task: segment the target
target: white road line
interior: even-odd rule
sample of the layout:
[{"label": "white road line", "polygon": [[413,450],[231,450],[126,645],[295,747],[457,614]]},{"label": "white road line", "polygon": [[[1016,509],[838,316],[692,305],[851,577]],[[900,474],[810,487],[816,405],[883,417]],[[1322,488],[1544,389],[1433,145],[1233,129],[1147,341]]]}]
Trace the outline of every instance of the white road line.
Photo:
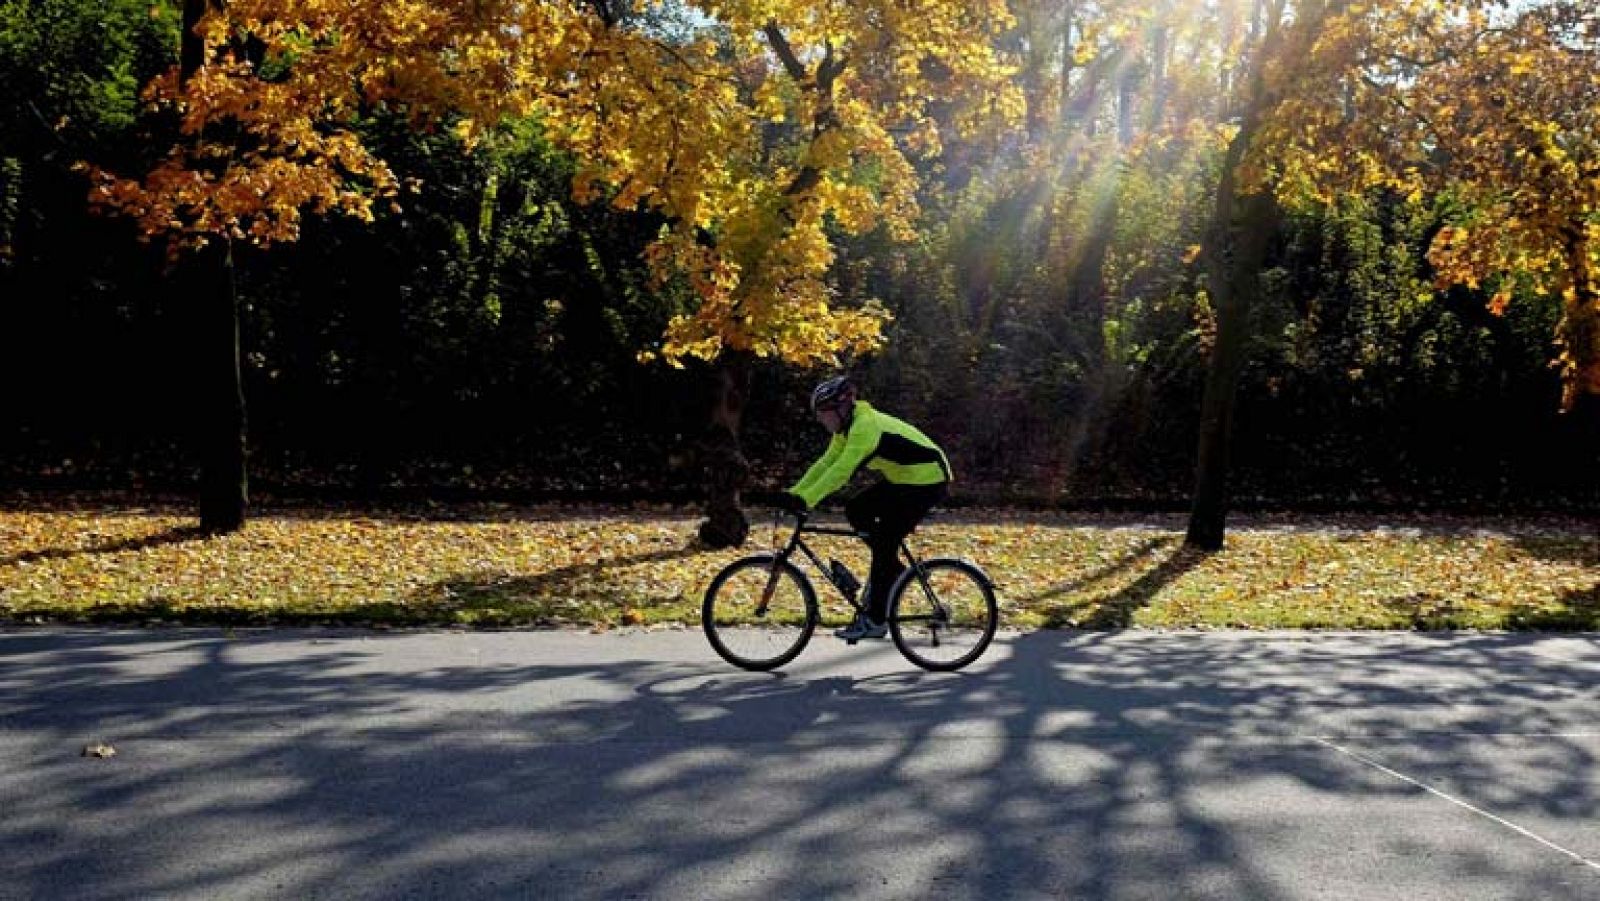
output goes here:
[{"label": "white road line", "polygon": [[1542,738],[1579,739],[1600,738],[1600,732],[1494,732],[1470,730],[1406,730],[1398,731],[1346,732],[1321,736],[1311,735],[1305,736],[1317,740],[1336,738],[1377,740],[1421,738]]},{"label": "white road line", "polygon": [[1558,852],[1587,867],[1600,871],[1600,863],[1589,859],[1544,838],[1523,827],[1432,787],[1349,749],[1320,737],[1312,736],[1312,740],[1388,775],[1419,788],[1442,799],[1506,827],[1551,849]]}]

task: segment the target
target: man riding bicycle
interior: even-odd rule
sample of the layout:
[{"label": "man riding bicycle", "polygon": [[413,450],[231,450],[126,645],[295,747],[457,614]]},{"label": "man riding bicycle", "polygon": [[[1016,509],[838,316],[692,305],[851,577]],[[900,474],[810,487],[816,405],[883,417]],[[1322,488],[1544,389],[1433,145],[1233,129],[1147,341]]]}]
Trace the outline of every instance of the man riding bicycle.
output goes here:
[{"label": "man riding bicycle", "polygon": [[918,429],[859,400],[856,385],[846,376],[834,376],[817,385],[811,397],[811,410],[833,436],[824,453],[784,497],[784,507],[796,511],[810,509],[845,485],[861,466],[877,471],[883,478],[846,502],[846,516],[852,527],[865,535],[872,557],[864,614],[834,634],[849,641],[885,637],[889,591],[905,567],[898,557],[899,546],[928,512],[946,496],[952,475],[945,453]]}]

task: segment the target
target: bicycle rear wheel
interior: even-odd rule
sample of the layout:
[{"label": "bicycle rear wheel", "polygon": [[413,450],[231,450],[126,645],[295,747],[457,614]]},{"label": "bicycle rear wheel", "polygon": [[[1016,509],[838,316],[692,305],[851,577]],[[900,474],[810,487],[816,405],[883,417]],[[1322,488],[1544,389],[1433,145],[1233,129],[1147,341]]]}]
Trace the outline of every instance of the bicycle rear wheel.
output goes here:
[{"label": "bicycle rear wheel", "polygon": [[702,612],[703,629],[714,650],[732,665],[749,670],[764,671],[780,667],[798,655],[812,636],[818,617],[814,589],[801,571],[785,560],[766,554],[736,560],[715,577],[705,595]]},{"label": "bicycle rear wheel", "polygon": [[977,566],[961,560],[935,559],[922,562],[920,579],[916,569],[908,569],[894,586],[889,613],[889,630],[895,645],[908,660],[925,669],[936,671],[958,670],[980,657],[992,640],[998,624],[997,602],[989,578]]}]

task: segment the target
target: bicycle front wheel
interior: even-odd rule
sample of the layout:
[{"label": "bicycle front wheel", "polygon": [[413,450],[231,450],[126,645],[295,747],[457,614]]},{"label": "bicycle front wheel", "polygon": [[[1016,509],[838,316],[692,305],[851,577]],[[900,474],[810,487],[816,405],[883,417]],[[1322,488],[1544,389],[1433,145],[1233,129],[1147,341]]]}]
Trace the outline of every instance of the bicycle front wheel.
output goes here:
[{"label": "bicycle front wheel", "polygon": [[986,574],[974,565],[961,560],[936,559],[923,562],[920,569],[908,569],[894,586],[889,615],[889,630],[895,645],[908,660],[925,669],[936,671],[956,671],[980,657],[992,640],[998,625],[998,609],[992,586]]},{"label": "bicycle front wheel", "polygon": [[769,553],[735,561],[715,577],[705,595],[702,612],[703,629],[714,650],[729,663],[746,670],[765,671],[784,665],[800,653],[812,636],[818,617],[814,590],[809,581],[794,565]]}]

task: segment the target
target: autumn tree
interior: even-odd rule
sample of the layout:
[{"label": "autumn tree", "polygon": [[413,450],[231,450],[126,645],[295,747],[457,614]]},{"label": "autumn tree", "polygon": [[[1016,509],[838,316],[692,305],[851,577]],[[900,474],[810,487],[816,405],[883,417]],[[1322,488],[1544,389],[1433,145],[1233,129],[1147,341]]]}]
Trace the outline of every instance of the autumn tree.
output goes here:
[{"label": "autumn tree", "polygon": [[[1195,255],[1206,273],[1198,310],[1211,325],[1202,338],[1209,355],[1188,543],[1209,549],[1222,546],[1234,410],[1255,311],[1267,290],[1262,278],[1278,251],[1282,207],[1383,189],[1418,202],[1448,199],[1459,221],[1439,231],[1431,255],[1439,287],[1493,285],[1498,309],[1518,290],[1559,294],[1567,311],[1558,335],[1569,401],[1584,383],[1582,358],[1593,355],[1592,305],[1581,301],[1593,258],[1583,235],[1592,220],[1593,44],[1592,19],[1569,3],[1491,15],[1494,4],[1428,2],[1389,4],[1237,0],[1213,5],[1088,3],[1020,5],[1017,42],[1029,105],[1027,163],[980,189],[1015,208],[998,216],[1001,230],[1037,222],[1044,283],[1056,287],[1058,344],[1083,347],[1072,364],[1087,388],[1078,409],[1077,445],[1110,385],[1092,374],[1116,369],[1097,356],[1115,341],[1114,279],[1107,262],[1130,177],[1178,164],[1172,148],[1190,142],[1206,153],[1209,136],[1222,136],[1209,223]],[[991,310],[1005,290],[987,281],[1005,273],[990,246],[971,267],[979,336],[1007,318]],[[980,228],[972,236],[980,248],[990,233]]]},{"label": "autumn tree", "polygon": [[836,239],[879,229],[905,239],[918,212],[916,157],[937,154],[950,131],[971,135],[986,123],[1015,121],[1022,102],[992,38],[1011,23],[1003,2],[841,3],[801,1],[640,4],[642,12],[693,11],[670,29],[622,3],[575,4],[569,76],[539,96],[551,136],[578,158],[577,196],[606,199],[618,209],[654,209],[669,222],[647,256],[662,280],[679,279],[692,288],[694,305],[672,321],[660,346],[644,354],[678,366],[691,359],[717,362],[717,389],[705,453],[711,489],[702,537],[714,545],[741,544],[748,529],[738,497],[748,468],[737,443],[753,359],[770,358],[803,367],[825,367],[877,348],[886,314],[878,303],[839,306],[828,281]]},{"label": "autumn tree", "polygon": [[[879,307],[835,308],[826,282],[832,236],[881,228],[903,235],[916,212],[916,178],[906,154],[937,152],[940,135],[931,107],[945,109],[944,123],[970,131],[987,117],[1016,117],[1021,103],[988,39],[1009,21],[1003,2],[936,3],[909,9],[895,3],[384,3],[344,0],[289,4],[278,0],[190,1],[186,7],[186,64],[150,85],[150,102],[177,111],[184,139],[158,168],[137,181],[98,171],[94,202],[136,217],[146,236],[165,236],[173,248],[223,254],[234,241],[265,246],[296,238],[302,211],[338,211],[364,218],[399,194],[401,180],[360,142],[356,126],[363,116],[393,112],[425,125],[453,112],[467,137],[512,113],[537,114],[556,143],[580,159],[575,195],[665,215],[669,225],[647,255],[661,278],[685,281],[698,297],[693,309],[673,321],[656,352],[666,361],[730,359],[717,406],[725,451],[715,470],[734,475],[712,499],[714,541],[741,542],[745,528],[736,493],[742,460],[735,447],[750,357],[774,357],[799,365],[823,365],[876,347],[884,314]],[[229,434],[207,458],[207,485],[240,487],[202,517],[218,528],[236,527],[243,510],[242,412],[231,390],[216,423]],[[231,303],[220,284],[204,290],[225,311]],[[211,375],[204,384],[237,384],[236,378]],[[216,346],[237,345],[218,328]]]},{"label": "autumn tree", "polygon": [[1560,297],[1563,315],[1555,336],[1565,409],[1600,394],[1600,16],[1590,4],[1563,0],[1509,10],[1490,4],[1414,0],[1385,6],[1382,15],[1350,15],[1332,24],[1303,69],[1298,95],[1268,139],[1268,163],[1282,173],[1279,192],[1290,202],[1329,202],[1340,193],[1384,188],[1417,203],[1447,197],[1446,225],[1435,233],[1429,252],[1439,287],[1493,288],[1488,307],[1498,316],[1519,292]]},{"label": "autumn tree", "polygon": [[1254,57],[1239,124],[1224,164],[1216,214],[1204,248],[1218,326],[1202,415],[1197,483],[1187,542],[1204,549],[1220,548],[1224,532],[1229,441],[1248,310],[1281,202],[1329,201],[1343,193],[1384,187],[1415,203],[1430,195],[1452,197],[1460,222],[1437,231],[1429,254],[1440,286],[1494,284],[1491,309],[1502,310],[1519,287],[1562,296],[1564,314],[1556,335],[1567,406],[1600,389],[1600,295],[1596,295],[1596,178],[1600,164],[1594,129],[1600,81],[1594,15],[1577,4],[1559,2],[1512,12],[1492,3],[1418,0],[1397,4],[1271,3],[1263,45]]},{"label": "autumn tree", "polygon": [[200,336],[196,349],[197,443],[201,449],[201,528],[227,532],[243,524],[246,504],[245,405],[240,378],[238,310],[232,286],[232,256],[238,246],[266,247],[298,238],[302,214],[334,211],[369,220],[377,203],[393,203],[402,185],[387,164],[362,145],[358,130],[363,117],[398,114],[424,127],[465,111],[464,135],[472,135],[474,121],[490,122],[528,108],[526,87],[537,71],[530,61],[536,48],[522,38],[548,27],[542,7],[508,3],[448,4],[339,0],[287,3],[280,0],[184,0],[180,63],[146,86],[149,105],[176,117],[180,137],[160,163],[139,179],[91,168],[93,205],[133,217],[145,238],[164,240],[193,303]]},{"label": "autumn tree", "polygon": [[[1110,0],[1064,3],[1023,1],[1017,4],[1019,27],[1005,38],[1022,60],[1020,80],[1028,100],[1026,142],[1010,159],[992,160],[965,193],[976,211],[957,210],[955,246],[958,275],[973,313],[975,356],[996,345],[997,331],[1029,332],[1029,347],[1049,355],[1035,367],[1062,382],[1051,394],[1073,396],[1072,425],[1064,453],[1071,466],[1086,445],[1119,427],[1112,419],[1128,373],[1123,308],[1133,272],[1182,268],[1179,251],[1157,262],[1154,247],[1117,246],[1119,233],[1146,226],[1123,222],[1129,202],[1152,184],[1190,187],[1197,181],[1184,176],[1220,157],[1248,100],[1249,81],[1238,74],[1261,44],[1266,15],[1263,3],[1234,0],[1217,4],[1139,3]],[[1171,223],[1183,223],[1198,198],[1187,192],[1164,196],[1159,214]],[[1152,205],[1140,198],[1147,216]]]},{"label": "autumn tree", "polygon": [[1260,292],[1259,280],[1273,238],[1278,211],[1272,185],[1261,180],[1254,155],[1263,132],[1271,128],[1285,101],[1294,64],[1315,43],[1330,12],[1337,13],[1339,4],[1312,0],[1297,5],[1291,15],[1284,0],[1267,3],[1265,25],[1255,46],[1245,45],[1245,74],[1236,80],[1229,111],[1236,124],[1223,160],[1214,209],[1202,249],[1209,297],[1216,316],[1216,335],[1212,345],[1201,412],[1195,484],[1186,544],[1213,551],[1222,545],[1227,507],[1226,483],[1238,382],[1243,366],[1251,303]]}]

